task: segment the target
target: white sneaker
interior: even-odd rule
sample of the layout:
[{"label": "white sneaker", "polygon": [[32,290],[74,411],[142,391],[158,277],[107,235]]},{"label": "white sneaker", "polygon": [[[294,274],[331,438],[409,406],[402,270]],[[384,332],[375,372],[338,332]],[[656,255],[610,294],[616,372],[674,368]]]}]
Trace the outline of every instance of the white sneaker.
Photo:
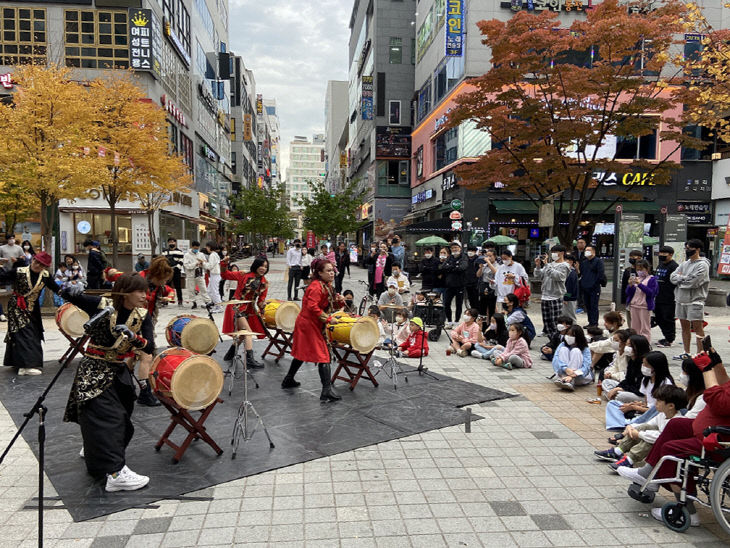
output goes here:
[{"label": "white sneaker", "polygon": [[7,318],[5,314],[0,314],[0,322],[7,322]]},{"label": "white sneaker", "polygon": [[482,359],[482,354],[478,351],[476,350],[472,350],[470,354],[473,357]]},{"label": "white sneaker", "polygon": [[18,373],[19,376],[34,376],[41,375],[42,373],[41,369],[35,368],[19,368]]},{"label": "white sneaker", "polygon": [[[653,518],[659,521],[663,521],[662,516],[662,508],[661,507],[657,508],[651,508],[651,514]],[[699,515],[696,513],[690,515],[690,527],[698,527],[701,525]]]},{"label": "white sneaker", "polygon": [[85,458],[84,448],[83,445],[79,453],[80,458]]},{"label": "white sneaker", "polygon": [[128,491],[135,490],[142,488],[149,483],[149,477],[137,474],[131,470],[125,465],[119,472],[116,478],[111,475],[107,475],[107,480],[105,488],[107,492],[114,492],[122,490]]}]

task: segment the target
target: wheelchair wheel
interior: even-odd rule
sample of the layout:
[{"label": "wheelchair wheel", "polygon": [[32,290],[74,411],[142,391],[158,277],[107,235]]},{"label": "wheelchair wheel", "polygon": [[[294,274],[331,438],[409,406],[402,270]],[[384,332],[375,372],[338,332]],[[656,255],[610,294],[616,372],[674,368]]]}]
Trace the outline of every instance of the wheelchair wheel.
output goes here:
[{"label": "wheelchair wheel", "polygon": [[689,510],[684,506],[677,503],[666,503],[662,508],[662,517],[663,521],[667,527],[676,532],[685,532],[690,526],[690,517]]},{"label": "wheelchair wheel", "polygon": [[717,521],[726,533],[730,535],[730,460],[726,460],[714,473],[711,485],[710,497],[710,501],[713,512]]}]

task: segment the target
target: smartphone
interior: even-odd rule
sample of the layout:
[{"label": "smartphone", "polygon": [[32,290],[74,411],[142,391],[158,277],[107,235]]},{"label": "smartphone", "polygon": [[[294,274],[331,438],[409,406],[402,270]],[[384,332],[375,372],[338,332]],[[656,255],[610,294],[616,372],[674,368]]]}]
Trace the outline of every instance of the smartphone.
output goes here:
[{"label": "smartphone", "polygon": [[702,342],[702,346],[704,351],[709,352],[712,347],[711,339],[710,335],[708,335],[703,338]]}]

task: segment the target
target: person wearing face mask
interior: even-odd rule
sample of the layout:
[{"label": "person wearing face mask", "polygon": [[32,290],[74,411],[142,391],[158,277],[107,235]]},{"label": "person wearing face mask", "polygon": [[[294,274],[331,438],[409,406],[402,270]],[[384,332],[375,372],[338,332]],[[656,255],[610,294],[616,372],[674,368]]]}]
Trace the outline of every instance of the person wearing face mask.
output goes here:
[{"label": "person wearing face mask", "polygon": [[557,321],[556,330],[549,339],[548,343],[541,348],[541,359],[548,361],[552,361],[555,351],[563,340],[564,336],[572,326],[574,323],[572,319],[566,316],[560,316],[555,320]]},{"label": "person wearing face mask", "polygon": [[428,356],[429,351],[428,338],[424,328],[422,318],[416,317],[409,321],[409,335],[406,341],[399,346],[399,357],[418,358],[422,356]]},{"label": "person wearing face mask", "polygon": [[462,253],[462,249],[461,245],[457,240],[450,244],[451,255],[445,261],[440,264],[439,268],[444,277],[445,294],[444,309],[447,321],[452,323],[452,301],[456,300],[456,318],[460,318],[464,299],[465,277],[465,273],[468,267],[468,257]]},{"label": "person wearing face mask", "polygon": [[108,263],[102,254],[97,241],[88,239],[83,242],[83,247],[88,251],[87,270],[88,289],[100,289],[103,282],[103,271],[109,266]]},{"label": "person wearing face mask", "polygon": [[637,274],[629,279],[628,286],[626,292],[626,302],[631,311],[631,328],[639,334],[645,336],[651,344],[651,329],[650,314],[655,305],[655,299],[659,289],[657,279],[649,273],[650,266],[647,260],[642,259],[637,262],[635,266]]},{"label": "person wearing face mask", "polygon": [[400,295],[405,295],[410,292],[410,282],[406,274],[403,273],[401,267],[395,263],[392,267],[392,275],[388,278],[387,282],[387,286],[391,286],[391,282],[396,282],[397,290]]},{"label": "person wearing face mask", "polygon": [[419,264],[419,271],[421,275],[421,289],[424,291],[431,291],[436,285],[440,261],[438,257],[434,256],[434,249],[429,247],[424,250],[423,257]]},{"label": "person wearing face mask", "polygon": [[21,243],[23,251],[23,255],[26,262],[26,266],[30,265],[31,259],[36,254],[30,241],[26,240]]},{"label": "person wearing face mask", "polygon": [[505,248],[501,253],[502,265],[497,265],[494,263],[488,262],[487,264],[494,274],[494,282],[498,301],[503,301],[506,296],[513,293],[517,284],[527,285],[528,281],[528,276],[526,271],[522,265],[514,260],[512,252]]},{"label": "person wearing face mask", "polygon": [[528,342],[525,337],[525,326],[519,323],[516,323],[509,326],[507,343],[503,352],[496,352],[492,354],[491,360],[494,365],[510,370],[514,368],[532,368],[532,359],[529,350]]},{"label": "person wearing face mask", "polygon": [[138,254],[138,259],[134,266],[134,271],[138,273],[148,269],[150,265],[145,256],[142,252]]},{"label": "person wearing face mask", "polygon": [[577,307],[578,295],[580,294],[578,273],[576,268],[577,262],[576,258],[572,255],[566,255],[565,259],[570,269],[568,276],[565,283],[566,287],[566,292],[563,298],[562,314],[572,318],[574,322],[577,321]]},{"label": "person wearing face mask", "polygon": [[477,255],[477,248],[474,246],[467,246],[467,252],[468,266],[465,272],[465,293],[470,307],[479,309],[479,296],[478,285],[479,279],[477,274],[483,261],[483,259]]},{"label": "person wearing face mask", "polygon": [[605,273],[603,260],[596,257],[596,249],[594,245],[590,245],[585,248],[585,259],[580,265],[580,286],[583,297],[584,307],[588,316],[588,325],[585,327],[594,327],[598,325],[599,309],[599,302],[601,291],[601,287],[605,287],[607,280]]},{"label": "person wearing face mask", "polygon": [[184,254],[183,261],[186,277],[186,289],[187,295],[186,300],[192,302],[192,309],[197,309],[197,297],[201,298],[204,306],[211,302],[211,298],[207,292],[204,274],[205,274],[205,257],[200,251],[200,243],[197,241],[193,241],[188,251]]},{"label": "person wearing face mask", "polygon": [[[602,394],[603,398],[607,401],[612,399],[609,395],[611,391],[619,386],[620,382],[624,380],[628,367],[629,359],[628,355],[625,351],[627,346],[628,341],[632,333],[629,329],[623,329],[615,332],[608,341],[613,352],[613,358],[610,364],[602,371],[603,379],[601,382]],[[602,345],[605,341],[599,341],[601,342],[589,344],[589,348],[593,345]],[[611,395],[615,396],[619,392],[615,392]]]},{"label": "person wearing face mask", "polygon": [[368,291],[371,296],[375,295],[376,285],[374,280],[375,276],[375,270],[377,259],[379,255],[379,249],[377,244],[374,242],[370,244],[370,252],[363,257],[363,266],[368,270]]},{"label": "person wearing face mask", "polygon": [[676,285],[675,294],[676,303],[675,314],[680,322],[684,350],[684,354],[675,357],[675,359],[687,359],[691,350],[692,330],[695,334],[698,352],[702,352],[702,340],[704,336],[704,306],[709,292],[710,270],[710,264],[708,260],[700,255],[703,250],[703,243],[695,238],[686,242],[686,259],[670,276],[670,282]]},{"label": "person wearing face mask", "polygon": [[603,315],[605,329],[601,331],[602,337],[589,343],[589,347],[592,353],[592,363],[595,371],[600,371],[599,379],[603,380],[603,370],[609,366],[611,362],[611,356],[616,352],[613,343],[613,335],[624,325],[623,317],[620,312],[614,311],[609,311]]},{"label": "person wearing face mask", "polygon": [[523,325],[525,329],[525,337],[529,345],[536,335],[536,331],[533,323],[527,314],[527,312],[520,306],[519,299],[512,293],[506,296],[502,304],[502,308],[506,317],[505,321],[508,326],[519,323]]},{"label": "person wearing face mask", "polygon": [[378,305],[395,305],[401,307],[403,306],[403,300],[401,296],[398,292],[397,282],[389,282],[387,291],[382,292],[378,300]]},{"label": "person wearing face mask", "polygon": [[621,305],[627,305],[627,324],[631,325],[630,317],[630,313],[628,309],[626,291],[629,285],[629,281],[632,276],[635,277],[637,272],[636,269],[636,263],[642,259],[644,254],[639,250],[632,250],[629,252],[628,265],[623,271],[622,275],[620,299]]},{"label": "person wearing face mask", "polygon": [[375,286],[373,291],[379,298],[384,291],[385,291],[388,278],[391,276],[394,259],[392,254],[388,252],[387,245],[382,241],[379,248],[378,254],[375,260],[374,267],[374,282]]},{"label": "person wearing face mask", "polygon": [[[483,334],[480,332],[478,341],[471,353],[472,357],[483,359],[489,359],[495,354],[502,352],[505,348],[509,337],[504,315],[500,313],[495,313],[492,317],[489,324]],[[476,322],[481,325],[481,318]]]},{"label": "person wearing face mask", "polygon": [[604,392],[606,399],[610,401],[614,400],[622,404],[640,401],[642,397],[640,386],[643,376],[641,370],[643,363],[643,358],[650,352],[651,348],[646,338],[636,334],[631,330],[627,330],[630,334],[622,352],[626,358],[626,369],[622,379],[614,388],[606,387],[609,388],[608,393]]},{"label": "person wearing face mask", "polygon": [[357,308],[354,302],[354,296],[353,291],[348,289],[343,292],[342,294],[345,300],[345,304],[343,308],[344,312],[355,315],[357,314]]},{"label": "person wearing face mask", "polygon": [[594,375],[591,363],[591,355],[583,329],[577,325],[573,325],[567,331],[563,338],[563,342],[558,347],[555,352],[552,363],[556,375],[554,382],[562,390],[574,391],[576,386],[581,386],[593,383]]},{"label": "person wearing face mask", "polygon": [[437,267],[438,271],[436,275],[433,290],[433,292],[438,293],[443,300],[446,291],[445,282],[446,274],[441,270],[441,266],[447,261],[451,254],[449,247],[441,247],[438,253],[438,263]]},{"label": "person wearing face mask", "polygon": [[396,236],[392,239],[391,248],[391,252],[394,258],[393,262],[394,266],[396,264],[403,268],[405,267],[405,248],[401,244],[400,239]]},{"label": "person wearing face mask", "polygon": [[678,263],[673,260],[674,250],[671,246],[662,246],[659,250],[659,264],[656,269],[655,274],[659,288],[655,303],[654,316],[663,336],[661,340],[657,342],[656,346],[663,348],[671,347],[676,337],[676,323],[675,310],[676,306],[675,297],[675,291],[676,287],[671,281],[671,275],[678,267]]},{"label": "person wearing face mask", "polygon": [[[395,315],[395,321],[385,326],[385,331],[387,336],[384,341],[384,345],[387,347],[393,346],[398,347],[406,342],[410,334],[410,330],[407,311],[404,309],[397,309]],[[391,339],[391,333],[393,338]]]},{"label": "person wearing face mask", "polygon": [[566,281],[570,272],[570,268],[564,258],[566,251],[565,246],[555,245],[550,249],[550,261],[542,260],[538,256],[535,260],[534,274],[537,280],[542,280],[541,301],[541,308],[543,323],[543,327],[549,338],[553,338],[558,331],[557,325],[558,317],[562,314],[563,301],[566,291]]},{"label": "person wearing face mask", "polygon": [[454,352],[460,357],[467,357],[479,339],[480,327],[476,322],[478,311],[475,307],[466,311],[457,327],[450,332],[451,345],[446,349],[446,355],[449,356]]},{"label": "person wearing face mask", "polygon": [[480,301],[479,306],[480,314],[485,315],[490,318],[495,314],[496,310],[497,297],[495,285],[495,273],[490,266],[491,265],[498,267],[501,263],[501,259],[497,258],[494,248],[490,248],[485,250],[483,261],[479,266],[477,273],[479,280],[479,287]]}]

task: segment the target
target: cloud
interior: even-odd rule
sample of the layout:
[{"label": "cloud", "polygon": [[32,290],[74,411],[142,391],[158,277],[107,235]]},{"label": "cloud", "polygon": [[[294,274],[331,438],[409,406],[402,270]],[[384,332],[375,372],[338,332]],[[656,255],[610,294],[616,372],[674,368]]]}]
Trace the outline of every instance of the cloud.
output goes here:
[{"label": "cloud", "polygon": [[230,0],[229,31],[230,51],[243,57],[246,67],[253,70],[258,93],[263,94],[264,98],[276,98],[281,130],[281,166],[284,170],[288,165],[288,146],[294,135],[310,135],[324,132],[324,106],[327,80],[347,80],[349,30],[348,26],[353,0],[257,0]]}]

